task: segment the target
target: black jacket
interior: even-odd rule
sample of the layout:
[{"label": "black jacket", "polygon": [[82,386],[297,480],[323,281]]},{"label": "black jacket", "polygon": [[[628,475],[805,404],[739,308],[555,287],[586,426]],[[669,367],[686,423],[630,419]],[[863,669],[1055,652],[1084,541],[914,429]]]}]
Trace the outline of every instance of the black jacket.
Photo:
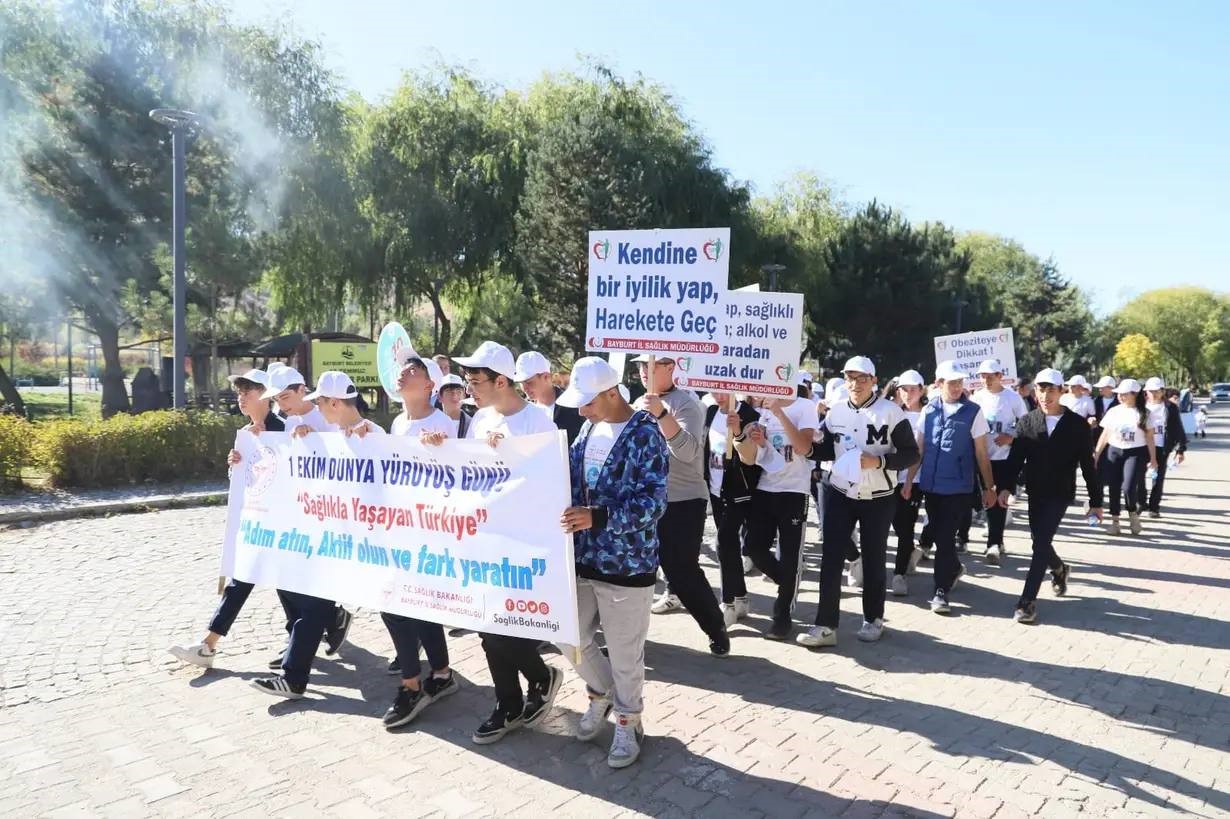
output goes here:
[{"label": "black jacket", "polygon": [[[558,429],[566,431],[569,447],[575,441],[585,421],[580,415],[576,408],[561,406],[558,402],[552,405],[552,419]],[[562,393],[559,387],[554,387],[557,400]]]},{"label": "black jacket", "polygon": [[1016,487],[1023,466],[1025,470],[1025,485],[1031,499],[1036,497],[1057,498],[1070,502],[1075,497],[1076,487],[1075,470],[1080,466],[1092,508],[1102,507],[1102,490],[1095,467],[1089,440],[1089,428],[1087,422],[1065,407],[1052,435],[1048,435],[1045,414],[1041,409],[1033,410],[1018,421],[1016,435],[1011,446],[1006,468],[1009,478],[998,490],[1012,492]]},{"label": "black jacket", "polygon": [[1167,454],[1173,451],[1185,454],[1188,443],[1187,435],[1183,426],[1180,408],[1171,401],[1165,400],[1166,416],[1164,439],[1164,449]]}]

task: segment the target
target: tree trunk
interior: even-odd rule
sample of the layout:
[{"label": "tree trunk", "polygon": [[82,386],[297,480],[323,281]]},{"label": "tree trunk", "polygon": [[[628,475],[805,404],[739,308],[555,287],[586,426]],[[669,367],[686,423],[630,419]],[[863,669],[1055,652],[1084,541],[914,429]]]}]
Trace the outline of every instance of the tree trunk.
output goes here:
[{"label": "tree trunk", "polygon": [[[102,393],[102,405],[101,414],[104,419],[109,418],[118,413],[130,411],[131,407],[128,394],[124,382],[124,375],[120,361],[119,338],[119,329],[115,322],[91,316],[94,333],[98,336],[104,360],[104,369],[101,377]],[[69,378],[73,377],[70,369]]]},{"label": "tree trunk", "polygon": [[25,411],[24,402],[14,384],[5,370],[2,364],[0,364],[0,405],[11,407],[14,412],[18,414],[24,415]]},{"label": "tree trunk", "polygon": [[451,339],[451,321],[445,312],[438,291],[433,291],[428,294],[434,310],[435,317],[439,324],[439,332],[437,348],[432,354],[449,351]]}]

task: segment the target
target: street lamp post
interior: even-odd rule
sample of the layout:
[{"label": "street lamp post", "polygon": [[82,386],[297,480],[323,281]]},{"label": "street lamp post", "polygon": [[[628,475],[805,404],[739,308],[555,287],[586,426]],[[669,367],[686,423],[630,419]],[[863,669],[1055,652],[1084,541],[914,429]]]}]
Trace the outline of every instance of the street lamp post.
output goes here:
[{"label": "street lamp post", "polygon": [[776,292],[777,288],[777,277],[779,273],[785,271],[786,267],[780,264],[763,264],[760,269],[762,273],[767,273],[770,281],[769,287],[770,291]]},{"label": "street lamp post", "polygon": [[161,108],[150,111],[150,116],[153,120],[169,128],[172,136],[173,171],[173,374],[173,407],[178,409],[186,406],[186,391],[184,361],[187,354],[186,308],[186,259],[185,250],[186,204],[185,180],[186,172],[186,145],[189,129],[200,121],[194,112]]}]

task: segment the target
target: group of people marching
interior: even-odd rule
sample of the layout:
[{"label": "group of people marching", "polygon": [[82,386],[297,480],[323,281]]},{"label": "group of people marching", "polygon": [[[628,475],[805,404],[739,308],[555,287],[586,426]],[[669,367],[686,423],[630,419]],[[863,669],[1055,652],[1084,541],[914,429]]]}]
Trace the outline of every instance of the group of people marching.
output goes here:
[{"label": "group of people marching", "polygon": [[[645,394],[631,404],[620,374],[602,357],[577,360],[565,390],[554,385],[548,360],[532,350],[515,359],[506,347],[488,340],[470,356],[453,359],[465,376],[452,375],[448,357],[422,358],[410,347],[399,352],[397,390],[403,408],[387,431],[364,417],[365,403],[344,372],[322,372],[312,392],[297,369],[279,365],[231,378],[249,433],[408,435],[434,447],[450,439],[478,439],[496,448],[504,438],[564,430],[570,443],[571,505],[560,514],[560,526],[573,536],[581,645],[557,646],[586,684],[590,704],[575,728],[578,740],[594,740],[615,715],[608,764],[619,769],[633,763],[641,753],[645,644],[652,614],[685,609],[704,633],[714,657],[730,655],[729,628],[750,614],[745,575],[755,568],[777,587],[766,638],[785,641],[794,633],[809,505],[815,502],[822,532],[820,596],[814,623],[794,638],[811,649],[836,645],[843,577],[862,587],[863,622],[856,637],[871,643],[883,636],[886,595],[908,596],[908,578],[934,548],[931,610],[946,615],[954,587],[966,571],[961,558],[975,508],[986,511],[986,563],[1000,565],[1010,501],[1025,484],[1033,555],[1014,618],[1033,623],[1039,590],[1049,570],[1055,595],[1065,594],[1070,570],[1054,551],[1053,538],[1076,492],[1076,471],[1083,473],[1091,521],[1102,520],[1103,485],[1110,490],[1110,532],[1120,534],[1119,511],[1126,509],[1133,534],[1145,509],[1157,516],[1169,452],[1180,462],[1187,444],[1181,421],[1159,378],[1146,381],[1102,379],[1096,399],[1084,378],[1045,368],[1016,392],[1004,385],[1001,363],[990,359],[977,368],[982,388],[969,392],[968,374],[953,362],[942,362],[931,385],[911,369],[880,389],[874,362],[853,356],[816,400],[805,372],[793,398],[770,399],[715,393],[703,397],[675,385],[675,360],[645,355],[635,359]],[[543,660],[539,641],[496,634],[480,635],[494,689],[494,708],[472,733],[475,744],[494,743],[515,729],[536,726],[550,714],[564,674]],[[410,723],[429,705],[458,691],[443,625],[393,613],[382,613],[394,654],[388,670],[402,679],[383,721],[391,729]],[[252,681],[261,692],[292,699],[303,697],[318,647],[333,655],[345,640],[353,615],[332,601],[279,589],[289,640],[269,666],[282,673]],[[170,649],[179,660],[208,669],[253,587],[232,578],[200,643]],[[699,563],[709,512],[716,526],[721,589],[716,597]],[[886,570],[889,531],[897,538],[892,577]],[[1155,473],[1152,495],[1145,493],[1146,466]],[[660,569],[667,591],[653,599]],[[924,508],[927,522],[916,540],[914,531]]]}]

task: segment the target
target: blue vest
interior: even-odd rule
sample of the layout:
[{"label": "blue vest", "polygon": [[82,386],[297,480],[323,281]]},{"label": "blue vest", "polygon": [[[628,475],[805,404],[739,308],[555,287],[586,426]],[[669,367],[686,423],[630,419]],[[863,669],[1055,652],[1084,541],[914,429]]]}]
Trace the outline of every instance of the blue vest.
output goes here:
[{"label": "blue vest", "polygon": [[972,425],[980,407],[963,397],[956,412],[945,418],[942,405],[937,402],[932,410],[925,413],[923,435],[925,446],[919,473],[920,488],[925,492],[946,495],[968,494],[974,489],[976,460],[972,429]]}]

